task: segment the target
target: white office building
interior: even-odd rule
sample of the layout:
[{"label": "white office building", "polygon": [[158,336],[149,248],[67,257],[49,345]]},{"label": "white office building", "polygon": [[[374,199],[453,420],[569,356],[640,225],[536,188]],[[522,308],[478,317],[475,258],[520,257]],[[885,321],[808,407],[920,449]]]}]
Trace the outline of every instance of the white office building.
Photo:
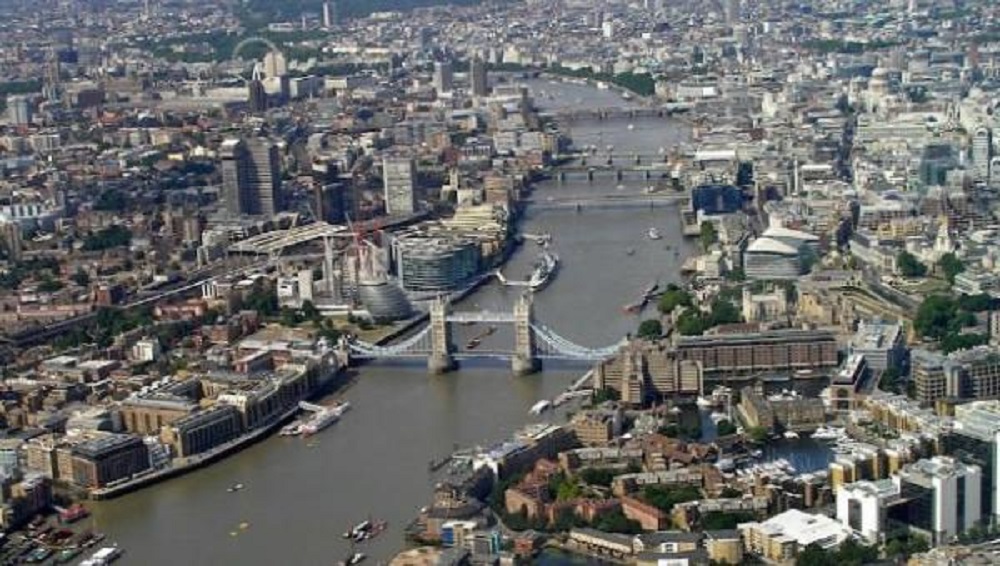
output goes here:
[{"label": "white office building", "polygon": [[980,466],[963,464],[955,459],[947,457],[937,457],[918,461],[904,467],[897,476],[900,488],[900,497],[906,501],[906,520],[910,527],[927,533],[934,545],[945,543],[975,525],[982,519],[981,504],[982,474]]},{"label": "white office building", "polygon": [[971,154],[974,176],[976,180],[988,181],[990,178],[990,171],[992,156],[992,134],[989,128],[981,127],[975,130],[972,139],[972,150]]},{"label": "white office building", "polygon": [[416,210],[415,188],[416,184],[416,167],[412,158],[394,158],[386,157],[383,161],[383,178],[386,213],[390,215],[401,216],[413,214]]},{"label": "white office building", "polygon": [[870,543],[879,543],[886,531],[886,523],[887,507],[899,501],[900,488],[898,482],[893,478],[876,481],[861,481],[842,486],[837,492],[837,520]]},{"label": "white office building", "polygon": [[30,97],[19,95],[7,96],[8,121],[11,125],[20,126],[24,126],[30,124],[32,120],[32,111]]}]

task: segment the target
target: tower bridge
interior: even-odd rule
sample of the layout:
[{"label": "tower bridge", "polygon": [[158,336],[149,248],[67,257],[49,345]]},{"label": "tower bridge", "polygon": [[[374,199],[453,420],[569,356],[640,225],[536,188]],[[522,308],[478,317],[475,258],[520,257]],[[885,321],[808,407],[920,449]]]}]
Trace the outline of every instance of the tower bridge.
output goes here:
[{"label": "tower bridge", "polygon": [[[531,294],[526,294],[519,299],[511,312],[474,311],[470,312],[452,312],[449,303],[441,298],[432,303],[427,324],[408,338],[391,345],[377,345],[355,339],[346,342],[351,357],[357,359],[426,359],[429,372],[436,374],[445,373],[455,368],[456,360],[475,358],[495,358],[510,359],[513,372],[518,375],[531,374],[539,369],[541,360],[549,359],[594,362],[613,356],[620,347],[621,343],[602,348],[590,348],[576,344],[560,336],[533,317]],[[459,351],[453,343],[451,328],[452,323],[500,323],[512,325],[514,337],[513,349],[500,351],[471,350]]]}]

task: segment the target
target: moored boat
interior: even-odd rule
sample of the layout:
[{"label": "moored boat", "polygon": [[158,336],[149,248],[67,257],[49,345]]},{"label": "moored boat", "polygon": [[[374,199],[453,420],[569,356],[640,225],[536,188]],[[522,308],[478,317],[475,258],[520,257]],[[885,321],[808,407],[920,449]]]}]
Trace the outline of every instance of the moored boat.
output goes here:
[{"label": "moored boat", "polygon": [[324,429],[338,421],[343,414],[350,406],[349,402],[344,401],[332,407],[327,407],[315,412],[313,416],[301,426],[301,433],[304,437],[308,437]]},{"label": "moored boat", "polygon": [[537,263],[529,281],[529,287],[534,291],[540,290],[548,284],[558,267],[559,261],[557,255],[547,252],[543,252],[540,257]]},{"label": "moored boat", "polygon": [[534,404],[529,411],[533,414],[538,415],[550,408],[552,402],[543,399]]},{"label": "moored boat", "polygon": [[89,558],[81,562],[80,566],[106,566],[110,564],[121,556],[121,550],[116,546],[105,547],[98,550]]}]

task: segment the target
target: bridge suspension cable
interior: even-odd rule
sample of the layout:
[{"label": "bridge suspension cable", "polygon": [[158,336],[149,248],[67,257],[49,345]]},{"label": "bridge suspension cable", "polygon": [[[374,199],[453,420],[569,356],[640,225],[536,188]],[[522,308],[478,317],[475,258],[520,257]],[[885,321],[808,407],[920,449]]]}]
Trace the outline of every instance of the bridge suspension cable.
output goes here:
[{"label": "bridge suspension cable", "polygon": [[428,341],[431,326],[427,325],[420,332],[398,343],[388,346],[381,346],[356,339],[349,343],[352,352],[362,357],[370,357],[377,358],[388,357],[423,356],[430,352]]},{"label": "bridge suspension cable", "polygon": [[539,339],[553,350],[558,355],[552,357],[564,357],[572,359],[591,360],[602,360],[612,356],[620,349],[621,343],[602,348],[589,348],[576,344],[561,336],[539,323],[532,323],[531,329]]}]

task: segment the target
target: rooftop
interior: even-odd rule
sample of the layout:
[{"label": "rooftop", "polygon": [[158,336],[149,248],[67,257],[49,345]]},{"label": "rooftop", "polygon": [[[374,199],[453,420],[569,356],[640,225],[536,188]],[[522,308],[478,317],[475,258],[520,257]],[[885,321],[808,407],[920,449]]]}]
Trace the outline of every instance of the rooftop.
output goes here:
[{"label": "rooftop", "polygon": [[900,475],[906,477],[921,476],[927,478],[939,478],[962,477],[979,471],[978,466],[964,464],[952,458],[948,457],[939,456],[929,459],[920,460],[907,465],[901,470]]},{"label": "rooftop", "polygon": [[851,535],[851,531],[836,520],[823,515],[811,514],[795,509],[791,509],[785,512],[775,516],[760,524],[760,527],[772,536],[785,536],[794,540],[802,547],[812,544],[817,544],[824,548],[830,548],[838,545]]},{"label": "rooftop", "polygon": [[745,253],[753,253],[791,255],[793,256],[798,254],[798,250],[794,247],[779,240],[767,237],[760,237],[753,241],[747,248]]},{"label": "rooftop", "polygon": [[770,226],[763,232],[762,236],[766,238],[780,238],[797,239],[806,242],[819,242],[819,237],[813,234],[780,226]]}]

